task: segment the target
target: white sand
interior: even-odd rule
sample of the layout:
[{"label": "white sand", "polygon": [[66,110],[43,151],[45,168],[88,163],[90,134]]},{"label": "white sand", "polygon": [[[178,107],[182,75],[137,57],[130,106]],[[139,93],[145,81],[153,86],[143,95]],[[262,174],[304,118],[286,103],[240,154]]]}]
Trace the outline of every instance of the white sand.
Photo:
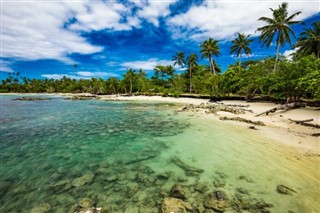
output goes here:
[{"label": "white sand", "polygon": [[[256,115],[277,106],[275,103],[256,103],[241,101],[223,101],[218,103],[237,105],[250,105],[244,109],[253,110],[253,113],[247,112],[244,114],[234,114],[222,111],[215,114],[203,114],[204,119],[211,117],[217,119],[222,116],[233,117],[239,117],[254,121],[261,121],[266,124],[266,127],[257,127],[262,134],[274,140],[279,142],[279,144],[293,148],[301,154],[315,158],[318,162],[320,154],[320,138],[312,136],[310,135],[314,133],[320,133],[319,129],[312,128],[299,125],[292,122],[289,119],[297,120],[314,119],[311,123],[320,125],[320,109],[308,107],[290,110],[285,112],[283,111],[277,111],[276,113],[272,113],[267,116],[263,115],[256,117]],[[155,96],[125,96],[109,95],[107,96],[100,96],[102,100],[134,101],[157,101],[174,103],[185,104],[185,105],[190,104],[198,105],[202,103],[207,103],[210,99],[184,98],[179,98]],[[253,126],[249,124],[232,121],[220,121],[223,122],[228,122],[231,124],[236,125]]]}]

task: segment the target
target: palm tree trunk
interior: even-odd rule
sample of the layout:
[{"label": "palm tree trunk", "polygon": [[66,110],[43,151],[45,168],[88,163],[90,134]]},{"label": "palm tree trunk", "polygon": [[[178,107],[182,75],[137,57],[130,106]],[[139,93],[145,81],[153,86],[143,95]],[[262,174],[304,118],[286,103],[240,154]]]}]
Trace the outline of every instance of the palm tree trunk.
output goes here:
[{"label": "palm tree trunk", "polygon": [[189,91],[191,94],[192,90],[192,85],[191,81],[192,81],[191,73],[191,69],[192,65],[189,66],[189,71],[190,85]]},{"label": "palm tree trunk", "polygon": [[241,66],[242,54],[240,54],[239,64],[239,68],[241,68]]},{"label": "palm tree trunk", "polygon": [[280,36],[280,33],[278,32],[276,43],[276,56],[274,68],[274,72],[276,72],[278,59],[279,51]]},{"label": "palm tree trunk", "polygon": [[214,64],[212,58],[212,56],[210,56],[210,64],[212,71],[213,74],[215,75],[216,74]]},{"label": "palm tree trunk", "polygon": [[130,96],[132,93],[132,80],[130,78]]}]

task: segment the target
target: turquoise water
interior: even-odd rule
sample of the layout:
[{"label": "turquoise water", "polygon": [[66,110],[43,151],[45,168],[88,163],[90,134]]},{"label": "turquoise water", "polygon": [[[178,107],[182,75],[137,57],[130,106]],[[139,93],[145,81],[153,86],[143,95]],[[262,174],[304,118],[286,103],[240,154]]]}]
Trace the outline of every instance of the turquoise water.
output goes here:
[{"label": "turquoise water", "polygon": [[[275,147],[270,139],[264,137],[254,131],[186,113],[177,113],[174,105],[165,103],[93,101],[70,101],[58,96],[49,96],[51,100],[37,101],[13,101],[17,96],[1,96],[1,183],[0,212],[38,212],[34,209],[44,204],[49,204],[50,208],[47,212],[66,212],[83,197],[90,197],[109,212],[159,212],[164,197],[168,196],[171,186],[175,183],[181,183],[188,193],[188,202],[192,204],[194,213],[200,210],[209,192],[218,189],[226,192],[230,201],[230,205],[226,212],[259,212],[263,211],[278,212],[319,212],[319,168],[304,161],[294,161],[281,154],[281,147]],[[240,195],[254,206],[258,201],[269,205],[265,208],[244,210],[235,205]],[[188,166],[204,170],[202,173],[190,174],[173,160],[178,159]],[[283,195],[276,192],[276,188],[281,183],[295,190],[292,195]],[[208,187],[201,194],[197,188],[204,185]]]}]

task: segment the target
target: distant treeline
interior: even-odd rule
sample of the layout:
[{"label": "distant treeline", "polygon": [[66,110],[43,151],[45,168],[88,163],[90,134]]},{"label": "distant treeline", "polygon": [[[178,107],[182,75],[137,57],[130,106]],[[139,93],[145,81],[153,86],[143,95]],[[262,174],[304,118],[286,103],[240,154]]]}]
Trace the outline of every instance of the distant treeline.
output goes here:
[{"label": "distant treeline", "polygon": [[210,72],[210,67],[202,65],[198,65],[193,68],[191,83],[188,68],[183,74],[175,74],[174,66],[157,66],[155,69],[155,75],[148,79],[145,72],[141,70],[137,71],[130,69],[124,74],[122,79],[112,77],[106,80],[100,78],[84,79],[77,80],[64,77],[58,80],[50,79],[30,79],[23,77],[18,73],[11,73],[6,79],[1,81],[0,92],[34,93],[82,93],[105,94],[113,94],[124,93],[131,94],[135,93],[144,94],[153,94],[160,93],[166,95],[178,96],[183,93],[192,92],[190,93],[212,96],[229,96],[236,95],[245,96],[250,99],[257,95],[261,95],[284,99],[290,98],[292,101],[304,98],[320,100],[320,59],[317,59],[313,54],[299,59],[291,61],[283,59],[279,62],[278,67],[276,72],[273,71],[275,59],[271,58],[255,61],[248,61],[241,64],[237,63],[232,65],[222,74],[214,75]]}]

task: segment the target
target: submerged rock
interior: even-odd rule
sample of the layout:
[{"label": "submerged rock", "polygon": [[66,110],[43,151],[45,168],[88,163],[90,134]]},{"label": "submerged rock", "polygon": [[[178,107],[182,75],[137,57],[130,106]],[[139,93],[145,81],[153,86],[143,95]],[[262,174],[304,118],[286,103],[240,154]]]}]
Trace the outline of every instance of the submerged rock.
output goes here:
[{"label": "submerged rock", "polygon": [[46,213],[50,211],[51,209],[51,205],[48,203],[43,203],[36,207],[31,210],[30,213]]},{"label": "submerged rock", "polygon": [[68,213],[106,213],[104,209],[100,207],[96,207],[96,203],[92,200],[89,198],[83,198],[79,203],[71,207]]},{"label": "submerged rock", "polygon": [[171,161],[172,162],[176,165],[181,168],[185,171],[186,175],[191,176],[198,176],[199,174],[204,172],[204,170],[203,169],[199,169],[195,167],[189,165],[184,162],[179,158],[175,156],[175,157],[172,158]]},{"label": "submerged rock", "polygon": [[224,212],[226,208],[228,208],[230,205],[230,203],[227,196],[225,192],[221,191],[215,191],[211,193],[210,193],[208,198],[204,205],[207,208],[209,208],[219,212]]},{"label": "submerged rock", "polygon": [[168,198],[164,198],[164,200],[162,204],[161,211],[163,213],[187,213],[187,210],[191,211],[192,209],[192,208],[190,204],[183,201],[179,199],[175,198],[167,197]]},{"label": "submerged rock", "polygon": [[170,192],[170,196],[173,197],[185,200],[187,199],[186,194],[186,192],[184,188],[179,184],[174,184],[171,189]]},{"label": "submerged rock", "polygon": [[16,98],[12,100],[27,101],[36,101],[49,100],[50,98],[35,97],[19,97],[21,98]]},{"label": "submerged rock", "polygon": [[296,191],[286,186],[281,184],[282,185],[278,185],[276,189],[278,193],[288,195],[294,195],[292,194],[297,192]]},{"label": "submerged rock", "polygon": [[93,173],[89,173],[87,174],[86,174],[80,177],[73,180],[72,182],[72,186],[76,187],[80,187],[83,186],[88,183],[92,182],[93,178],[94,178],[94,174]]}]

